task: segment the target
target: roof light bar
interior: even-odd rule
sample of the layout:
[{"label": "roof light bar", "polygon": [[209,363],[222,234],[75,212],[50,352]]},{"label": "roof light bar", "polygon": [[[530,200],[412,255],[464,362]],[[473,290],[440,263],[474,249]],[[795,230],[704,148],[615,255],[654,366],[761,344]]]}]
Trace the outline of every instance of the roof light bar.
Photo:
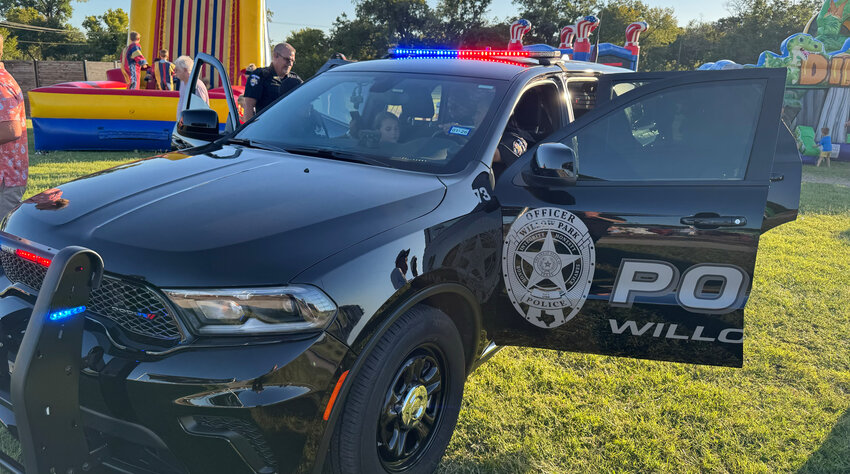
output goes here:
[{"label": "roof light bar", "polygon": [[503,57],[532,58],[561,58],[561,51],[529,51],[521,50],[517,51],[503,50],[459,50],[437,49],[418,49],[394,48],[389,50],[390,57],[395,58],[450,58],[469,59]]},{"label": "roof light bar", "polygon": [[66,319],[74,315],[82,313],[86,310],[86,306],[79,306],[73,308],[57,311],[50,313],[48,319],[51,321],[56,321]]},{"label": "roof light bar", "polygon": [[[523,67],[527,68],[533,65],[527,62],[522,62],[519,58],[512,60],[513,59],[495,58],[449,58],[452,59],[456,59],[464,61],[468,61],[489,62],[505,64]],[[417,57],[412,57],[404,56],[395,58],[393,59],[402,61],[406,60],[414,60],[419,58]]]}]

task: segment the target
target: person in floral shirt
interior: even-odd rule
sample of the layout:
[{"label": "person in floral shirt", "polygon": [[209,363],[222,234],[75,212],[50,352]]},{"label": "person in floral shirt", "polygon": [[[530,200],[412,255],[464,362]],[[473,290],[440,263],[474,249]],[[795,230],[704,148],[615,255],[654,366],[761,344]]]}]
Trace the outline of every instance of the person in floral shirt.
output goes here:
[{"label": "person in floral shirt", "polygon": [[[28,143],[24,99],[20,87],[0,61],[0,218],[6,215],[19,204],[26,188],[28,173]],[[0,36],[0,58],[2,58],[3,44],[4,37]]]}]

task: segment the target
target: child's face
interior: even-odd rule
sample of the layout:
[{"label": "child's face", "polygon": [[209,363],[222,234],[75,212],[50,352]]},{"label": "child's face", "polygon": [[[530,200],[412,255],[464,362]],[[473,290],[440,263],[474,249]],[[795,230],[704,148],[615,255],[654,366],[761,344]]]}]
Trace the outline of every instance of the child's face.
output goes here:
[{"label": "child's face", "polygon": [[384,119],[381,123],[380,129],[379,130],[381,134],[381,141],[386,142],[397,143],[398,141],[400,132],[398,123],[396,120],[388,119]]}]

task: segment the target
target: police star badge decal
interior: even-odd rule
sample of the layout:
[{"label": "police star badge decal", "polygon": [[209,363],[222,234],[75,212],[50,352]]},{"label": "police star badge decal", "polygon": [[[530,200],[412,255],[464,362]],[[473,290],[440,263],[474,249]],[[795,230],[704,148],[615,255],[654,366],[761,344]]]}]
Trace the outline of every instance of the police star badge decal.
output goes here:
[{"label": "police star badge decal", "polygon": [[513,305],[530,323],[543,328],[554,328],[562,325],[572,319],[582,307],[588,295],[593,278],[595,263],[595,249],[587,227],[576,215],[558,208],[539,208],[526,211],[515,220],[506,236],[503,251],[503,274],[508,295]]}]

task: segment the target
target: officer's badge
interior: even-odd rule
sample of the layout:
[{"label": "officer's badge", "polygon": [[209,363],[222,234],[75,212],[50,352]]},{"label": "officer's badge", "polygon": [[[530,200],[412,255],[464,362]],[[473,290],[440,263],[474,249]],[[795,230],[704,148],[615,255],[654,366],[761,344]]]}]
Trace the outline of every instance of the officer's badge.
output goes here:
[{"label": "officer's badge", "polygon": [[259,77],[256,75],[252,75],[250,78],[249,82],[251,86],[257,86],[259,82]]},{"label": "officer's badge", "polygon": [[526,211],[517,218],[506,235],[503,250],[503,274],[508,296],[516,310],[531,323],[539,327],[551,329],[562,325],[572,319],[582,307],[588,295],[594,274],[595,258],[594,244],[586,226],[576,215],[560,208],[539,208]]},{"label": "officer's badge", "polygon": [[516,139],[513,143],[512,148],[513,153],[517,156],[521,156],[527,149],[528,145],[526,140],[520,137]]}]

